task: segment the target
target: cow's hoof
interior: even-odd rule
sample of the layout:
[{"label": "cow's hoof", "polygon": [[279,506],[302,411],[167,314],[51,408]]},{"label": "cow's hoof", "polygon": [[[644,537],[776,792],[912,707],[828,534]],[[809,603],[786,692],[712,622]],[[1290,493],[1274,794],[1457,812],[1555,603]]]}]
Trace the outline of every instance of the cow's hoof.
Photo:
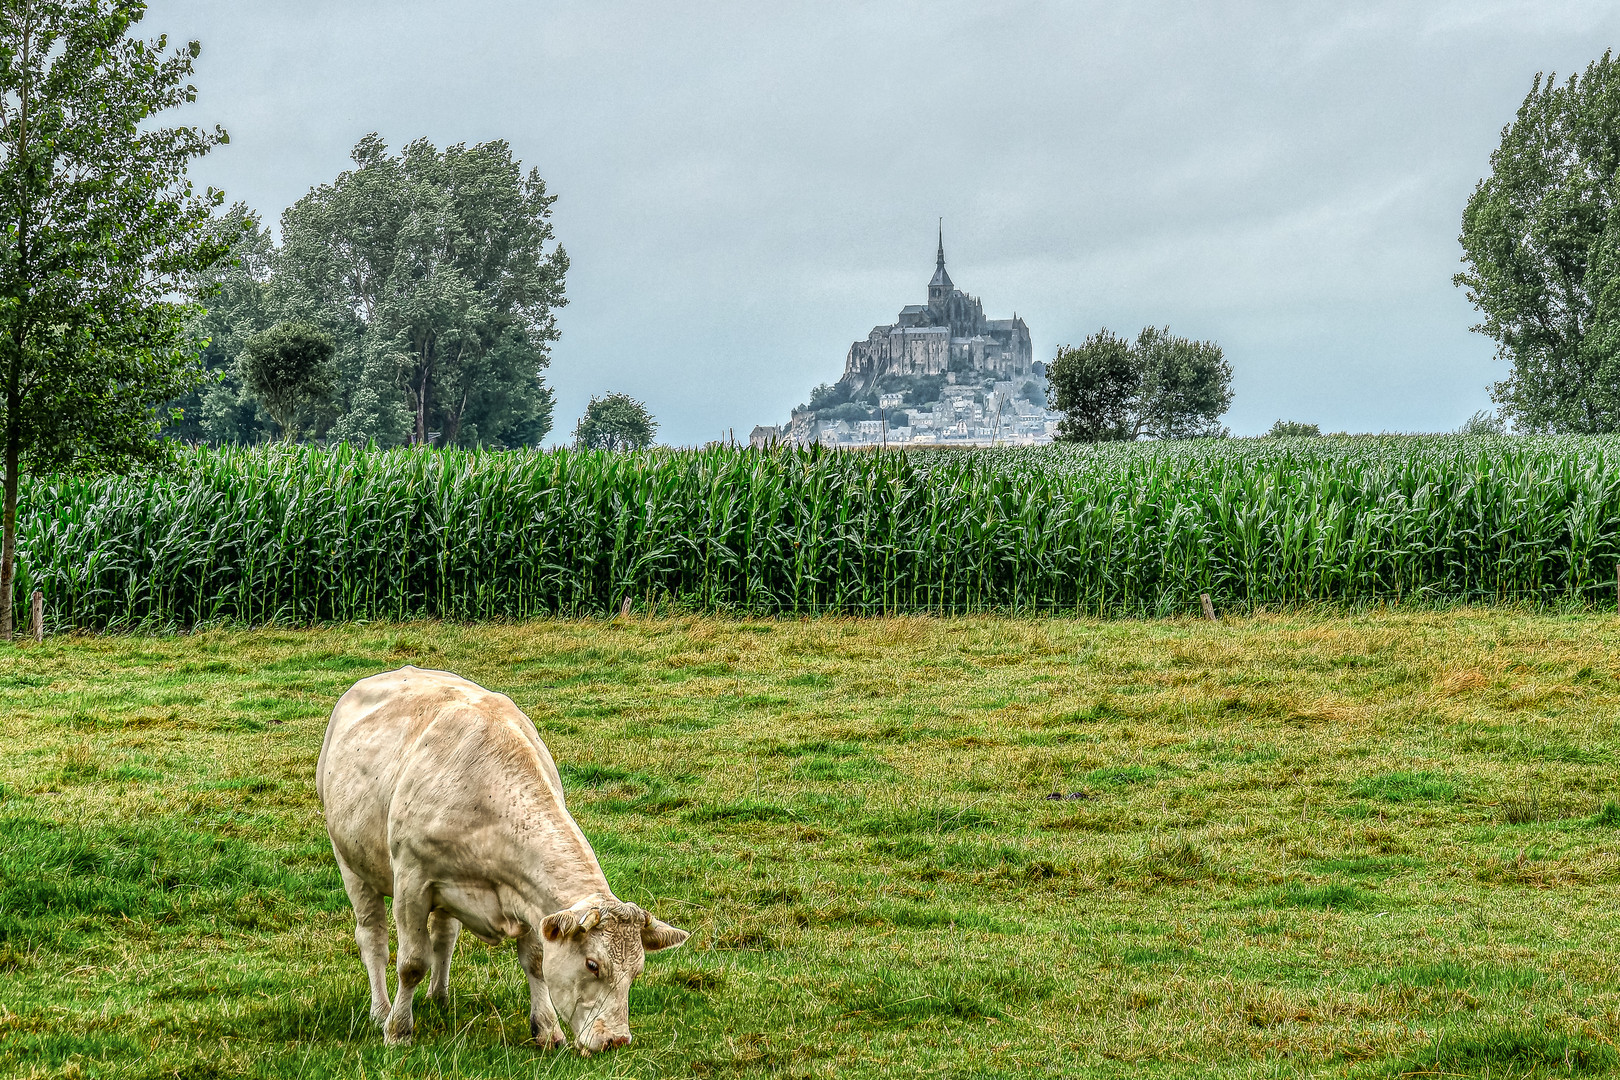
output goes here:
[{"label": "cow's hoof", "polygon": [[385,1043],[390,1046],[409,1046],[412,1040],[413,1025],[406,1025],[402,1028],[385,1028]]}]

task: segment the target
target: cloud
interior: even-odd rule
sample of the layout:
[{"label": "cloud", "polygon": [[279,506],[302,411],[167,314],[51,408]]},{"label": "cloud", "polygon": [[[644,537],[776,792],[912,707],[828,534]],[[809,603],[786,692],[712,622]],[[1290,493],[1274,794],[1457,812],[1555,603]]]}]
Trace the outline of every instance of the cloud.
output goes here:
[{"label": "cloud", "polygon": [[375,129],[396,147],[421,134],[440,144],[504,137],[557,193],[556,228],[574,263],[552,370],[564,433],[592,393],[623,389],[650,402],[668,439],[693,442],[779,419],[817,383],[837,376],[848,344],[920,297],[932,268],[934,219],[943,214],[952,275],[997,317],[1016,311],[1030,322],[1038,356],[1104,325],[1127,331],[1151,322],[1220,341],[1239,374],[1233,428],[1259,432],[1280,414],[1345,429],[1449,429],[1486,403],[1485,385],[1501,375],[1465,301],[1451,285],[1461,208],[1536,71],[1581,69],[1615,38],[1620,18],[1613,5],[1570,1],[1415,4],[862,2],[830,0],[815,5],[519,2],[222,5],[201,0],[156,0],[146,25],[204,41],[196,119],[225,122],[234,140],[200,165],[197,176],[275,218],[283,207],[345,167],[354,140]]}]

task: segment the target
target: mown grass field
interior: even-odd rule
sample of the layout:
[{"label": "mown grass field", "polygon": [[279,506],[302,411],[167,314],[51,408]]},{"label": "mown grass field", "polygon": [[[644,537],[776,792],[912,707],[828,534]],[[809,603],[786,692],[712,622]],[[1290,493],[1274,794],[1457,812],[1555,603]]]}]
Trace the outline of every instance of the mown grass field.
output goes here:
[{"label": "mown grass field", "polygon": [[[17,1077],[1206,1076],[1593,1075],[1620,1069],[1620,924],[1619,625],[1614,617],[1463,610],[1439,613],[1263,616],[1220,623],[981,619],[746,621],[641,618],[478,626],[425,623],[147,637],[61,637],[0,654],[0,1073]],[[525,1046],[527,996],[512,950],[462,939],[448,1009],[422,1005],[413,1048],[390,1051],[367,1021],[365,983],[311,782],[327,710],[354,678],[407,662],[454,670],[510,694],[532,715],[563,768],[573,808],[620,894],[695,932],[686,948],[653,958],[632,994],[633,1047],[586,1061]]]}]

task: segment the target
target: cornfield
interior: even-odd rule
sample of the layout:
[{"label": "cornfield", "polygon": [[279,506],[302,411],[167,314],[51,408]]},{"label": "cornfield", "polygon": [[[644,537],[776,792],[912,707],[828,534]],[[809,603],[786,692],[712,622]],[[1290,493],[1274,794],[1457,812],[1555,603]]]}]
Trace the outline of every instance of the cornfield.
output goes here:
[{"label": "cornfield", "polygon": [[144,477],[36,479],[23,485],[16,599],[42,589],[50,630],[188,626],[219,621],[254,624],[426,616],[479,619],[618,612],[621,604],[756,613],[1028,612],[1160,615],[1196,612],[1203,592],[1224,610],[1310,603],[1512,601],[1612,604],[1620,546],[1620,439],[1408,436],[883,453],[724,448],[633,453],[376,451],[345,447],[182,452],[177,468]]}]

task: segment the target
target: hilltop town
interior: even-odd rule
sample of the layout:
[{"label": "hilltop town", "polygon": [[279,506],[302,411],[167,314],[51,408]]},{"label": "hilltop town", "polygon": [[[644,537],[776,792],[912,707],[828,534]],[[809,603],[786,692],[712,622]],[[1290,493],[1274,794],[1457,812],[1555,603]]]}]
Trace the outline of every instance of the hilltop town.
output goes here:
[{"label": "hilltop town", "polygon": [[850,446],[894,444],[1035,445],[1051,442],[1061,415],[1048,409],[1045,364],[1034,361],[1029,328],[1015,313],[1011,319],[986,319],[981,301],[956,288],[946,270],[941,227],[934,274],[927,287],[927,303],[903,306],[895,323],[874,327],[866,338],[851,343],[839,382],[817,386],[809,402],[794,409],[788,425],[758,425],[749,438],[755,446],[777,442]]}]

